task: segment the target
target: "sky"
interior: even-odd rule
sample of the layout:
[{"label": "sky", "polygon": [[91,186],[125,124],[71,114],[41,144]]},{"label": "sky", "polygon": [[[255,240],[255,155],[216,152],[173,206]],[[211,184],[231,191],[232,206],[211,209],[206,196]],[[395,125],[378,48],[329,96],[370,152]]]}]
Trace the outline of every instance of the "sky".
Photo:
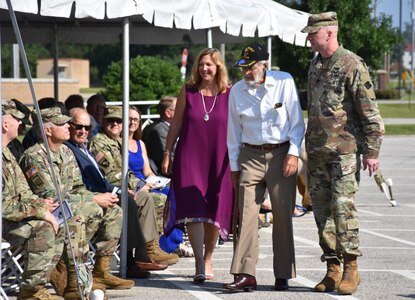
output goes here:
[{"label": "sky", "polygon": [[[404,24],[406,23],[411,24],[411,4],[412,0],[377,0],[377,15],[383,13],[386,15],[392,15],[393,27],[399,27],[400,1],[402,1],[402,27],[404,30]],[[375,0],[372,1],[373,4]]]}]

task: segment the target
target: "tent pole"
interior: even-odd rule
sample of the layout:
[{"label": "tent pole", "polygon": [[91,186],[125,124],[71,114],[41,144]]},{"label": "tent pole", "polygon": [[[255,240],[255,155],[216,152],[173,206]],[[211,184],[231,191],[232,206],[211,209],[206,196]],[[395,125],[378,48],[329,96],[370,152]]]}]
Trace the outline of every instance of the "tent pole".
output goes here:
[{"label": "tent pole", "polygon": [[224,63],[225,61],[225,55],[226,49],[226,45],[225,43],[221,43],[220,46],[220,50],[222,57]]},{"label": "tent pole", "polygon": [[206,31],[207,44],[207,48],[211,48],[213,47],[212,36],[212,29],[210,28],[209,27]]},{"label": "tent pole", "polygon": [[272,37],[270,36],[268,36],[267,41],[267,50],[269,54],[268,66],[268,70],[271,70],[272,66]]},{"label": "tent pole", "polygon": [[120,259],[120,275],[122,278],[126,278],[126,269],[127,247],[127,230],[128,202],[128,178],[127,174],[128,170],[128,142],[129,134],[128,130],[129,122],[129,55],[129,19],[124,17],[123,22],[123,83],[122,81],[123,89],[123,128],[125,129],[122,133],[122,185],[121,204],[123,212],[123,222],[121,238]]},{"label": "tent pole", "polygon": [[59,101],[59,75],[58,56],[59,47],[58,40],[58,26],[55,22],[54,27],[54,31],[53,50],[53,66],[54,86],[54,97],[55,101]]}]

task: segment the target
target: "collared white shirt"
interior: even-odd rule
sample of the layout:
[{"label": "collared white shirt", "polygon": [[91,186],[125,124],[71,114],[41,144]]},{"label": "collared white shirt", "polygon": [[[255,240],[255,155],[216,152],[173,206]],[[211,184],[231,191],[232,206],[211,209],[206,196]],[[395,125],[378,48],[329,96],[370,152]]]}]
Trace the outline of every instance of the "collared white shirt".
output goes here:
[{"label": "collared white shirt", "polygon": [[239,171],[238,159],[241,146],[244,143],[255,145],[270,144],[278,144],[289,141],[290,145],[288,153],[297,156],[301,153],[301,143],[304,136],[304,121],[295,84],[291,74],[284,72],[267,70],[264,84],[254,87],[248,85],[245,80],[241,80],[234,85],[231,89],[229,99],[229,111],[227,141],[231,171]]}]

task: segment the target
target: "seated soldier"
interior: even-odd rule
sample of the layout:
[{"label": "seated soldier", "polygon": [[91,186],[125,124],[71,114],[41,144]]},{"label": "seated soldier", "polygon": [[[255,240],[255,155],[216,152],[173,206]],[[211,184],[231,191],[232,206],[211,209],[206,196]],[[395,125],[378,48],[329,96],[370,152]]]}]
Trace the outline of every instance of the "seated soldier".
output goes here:
[{"label": "seated soldier", "polygon": [[[122,114],[121,107],[109,107],[107,112],[104,117],[102,131],[95,136],[89,143],[89,150],[94,154],[100,168],[109,182],[114,185],[121,185],[122,154],[121,149],[122,142],[120,136],[122,129]],[[147,252],[148,256],[155,261],[161,263],[165,263],[169,265],[176,263],[179,258],[176,254],[169,254],[162,250],[159,245],[159,233],[156,226],[146,224],[146,217],[143,212],[142,209],[146,204],[149,201],[154,203],[154,195],[150,194],[151,185],[147,184],[136,192],[134,198],[139,209],[138,214],[139,220],[146,240]],[[133,189],[137,186],[140,181],[131,171],[128,171],[128,184],[131,194]],[[154,215],[154,224],[156,224],[156,218]]]},{"label": "seated soldier", "polygon": [[[93,192],[112,192],[116,186],[109,183],[102,174],[93,156],[86,147],[87,139],[91,125],[89,115],[85,109],[79,108],[72,108],[69,113],[72,118],[69,129],[70,133],[70,139],[65,143],[73,152],[75,156],[82,175],[83,181],[87,189]],[[137,206],[133,197],[129,196],[128,201],[127,241],[127,276],[131,278],[145,278],[150,275],[147,271],[156,270],[162,270],[167,268],[167,264],[160,264],[150,259],[147,254],[146,249],[146,243],[137,214]],[[154,205],[150,200],[147,203],[149,207],[144,209],[151,212],[146,214],[147,218],[145,222],[147,227],[151,225],[154,218],[155,210]],[[133,258],[133,251],[135,255]]]},{"label": "seated soldier", "polygon": [[18,111],[14,103],[10,101],[2,101],[2,174],[3,178],[2,203],[3,236],[12,246],[24,246],[27,253],[24,257],[24,263],[25,267],[19,288],[19,299],[59,299],[50,294],[45,287],[48,280],[48,274],[52,271],[59,259],[63,249],[64,233],[63,229],[59,227],[55,218],[51,213],[57,206],[51,198],[41,199],[32,193],[20,168],[7,146],[11,141],[17,138],[19,125],[24,114]]},{"label": "seated soldier", "polygon": [[[88,249],[88,244],[91,240],[95,244],[96,252],[93,273],[93,288],[106,289],[128,289],[134,286],[134,281],[121,279],[110,274],[110,259],[118,243],[122,225],[122,209],[117,204],[118,198],[110,193],[93,193],[87,190],[82,181],[82,177],[75,158],[71,150],[63,144],[69,137],[68,122],[71,118],[62,114],[60,108],[55,107],[40,110],[40,114],[43,122],[43,129],[39,126],[37,116],[33,116],[35,130],[44,130],[49,148],[58,184],[63,198],[68,200],[74,215],[68,222],[73,229],[77,228],[75,232],[71,232],[72,235],[86,235],[84,240],[79,241],[82,245],[82,252],[78,253],[77,258],[85,262]],[[33,192],[42,197],[56,197],[56,191],[48,159],[45,143],[38,143],[25,151],[20,161],[20,165]],[[73,264],[69,264],[68,256],[64,259],[66,263],[60,262],[58,272],[54,276],[54,283],[58,293],[63,293],[64,299],[81,299],[77,286],[77,278]],[[66,265],[67,275],[67,284],[63,292],[65,272]],[[78,217],[84,217],[85,221],[83,224],[78,222]]]}]

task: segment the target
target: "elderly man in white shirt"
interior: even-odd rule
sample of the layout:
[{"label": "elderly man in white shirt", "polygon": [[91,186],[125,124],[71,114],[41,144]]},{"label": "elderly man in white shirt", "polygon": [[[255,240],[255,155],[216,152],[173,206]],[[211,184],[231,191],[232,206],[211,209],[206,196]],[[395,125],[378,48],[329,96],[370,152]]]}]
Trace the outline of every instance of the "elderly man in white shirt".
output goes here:
[{"label": "elderly man in white shirt", "polygon": [[259,43],[253,43],[242,50],[241,59],[234,65],[241,68],[244,78],[233,86],[230,93],[229,102],[228,136],[227,140],[233,184],[238,194],[239,222],[239,231],[231,268],[235,281],[229,284],[224,284],[224,288],[233,291],[247,291],[256,290],[257,284],[255,279],[259,248],[257,220],[260,206],[264,198],[264,192],[268,189],[272,205],[273,222],[273,239],[275,290],[288,290],[288,279],[296,277],[292,219],[292,213],[295,205],[297,166],[304,134],[304,122],[295,83],[291,75],[285,72],[267,70],[269,54]]}]

